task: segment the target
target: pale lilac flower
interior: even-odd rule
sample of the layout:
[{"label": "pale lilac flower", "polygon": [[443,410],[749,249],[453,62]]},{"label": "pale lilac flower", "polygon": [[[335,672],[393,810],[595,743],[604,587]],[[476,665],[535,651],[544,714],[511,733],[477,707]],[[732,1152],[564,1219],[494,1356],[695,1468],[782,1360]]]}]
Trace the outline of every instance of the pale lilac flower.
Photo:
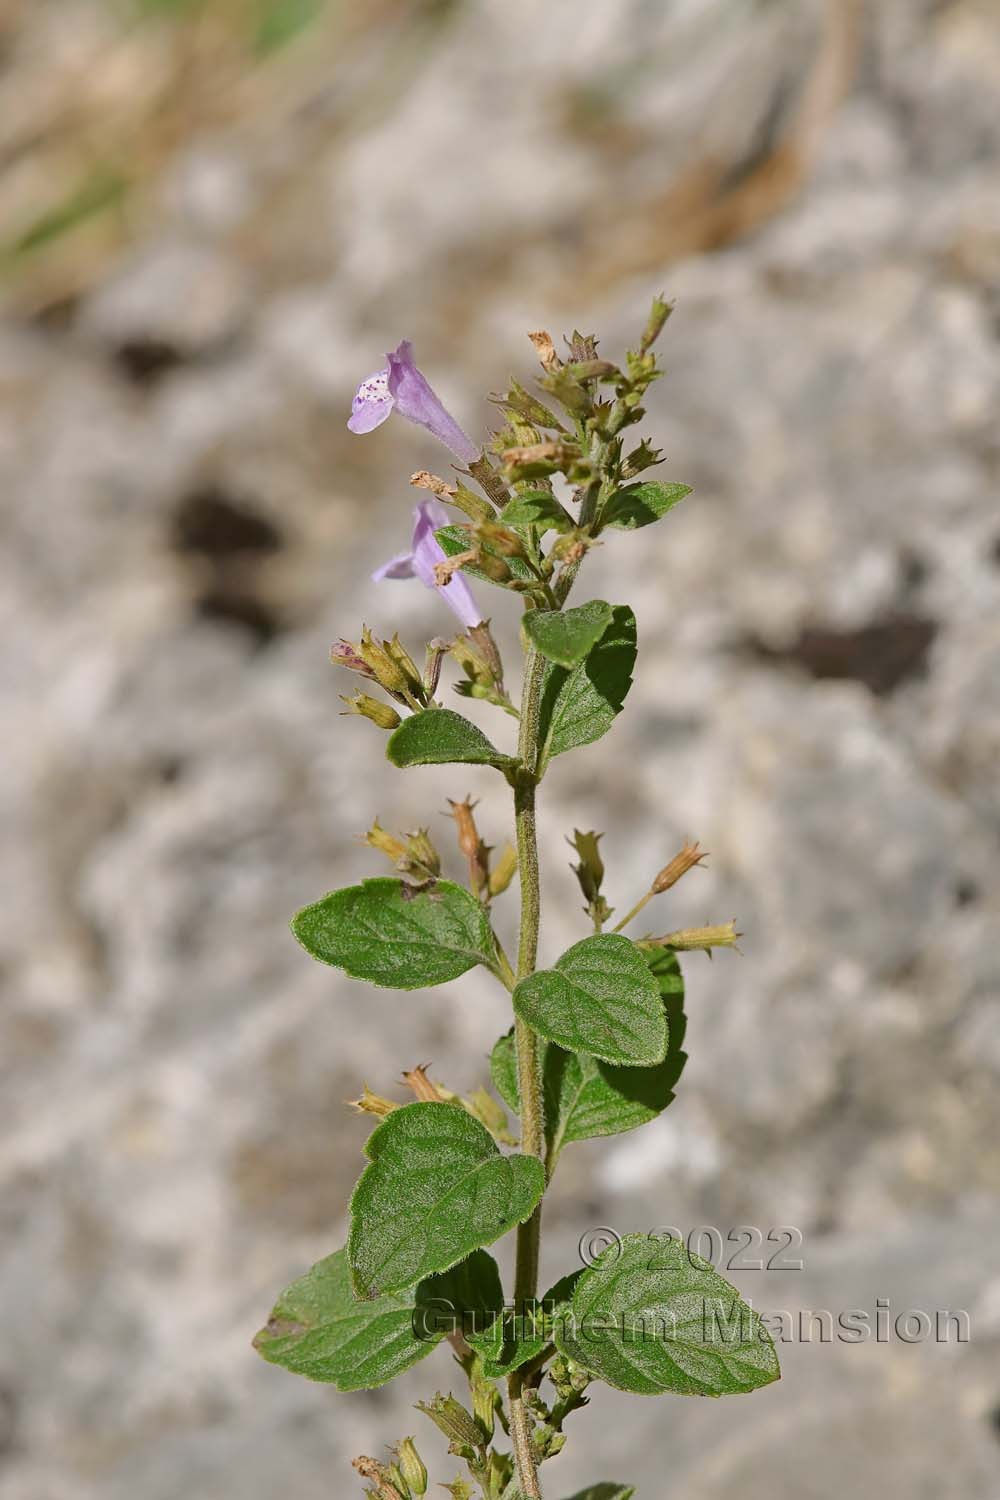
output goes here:
[{"label": "pale lilac flower", "polygon": [[394,352],[387,354],[387,367],[371,376],[361,383],[353,400],[352,413],[347,425],[352,432],[363,434],[371,431],[385,421],[394,408],[407,420],[424,427],[443,443],[466,465],[481,457],[481,451],[462,430],[445,408],[413,360],[412,344],[404,339]]},{"label": "pale lilac flower", "polygon": [[448,512],[435,499],[420,501],[414,511],[414,526],[410,551],[396,555],[374,572],[372,576],[375,581],[416,577],[428,587],[435,588],[468,630],[482,622],[482,615],[465,580],[456,572],[445,586],[437,583],[434,571],[435,564],[445,561],[446,555],[435,535],[435,531],[449,522]]}]

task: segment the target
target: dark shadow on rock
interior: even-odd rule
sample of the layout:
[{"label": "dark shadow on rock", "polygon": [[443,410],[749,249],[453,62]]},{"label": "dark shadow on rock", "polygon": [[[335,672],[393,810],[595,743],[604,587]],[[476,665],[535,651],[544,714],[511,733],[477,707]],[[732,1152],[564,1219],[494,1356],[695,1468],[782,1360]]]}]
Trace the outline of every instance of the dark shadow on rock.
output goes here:
[{"label": "dark shadow on rock", "polygon": [[744,649],[761,662],[778,666],[787,665],[802,669],[818,680],[860,680],[875,696],[888,696],[906,682],[926,676],[929,651],[939,629],[937,621],[916,614],[896,613],[852,630],[812,625],[803,628],[796,639],[784,647],[775,647],[753,635],[744,641]]},{"label": "dark shadow on rock", "polygon": [[283,535],[275,525],[243,502],[230,497],[220,488],[207,486],[184,496],[176,506],[171,522],[171,546],[180,554],[194,554],[216,561],[247,554],[268,555],[280,550],[284,541]]}]

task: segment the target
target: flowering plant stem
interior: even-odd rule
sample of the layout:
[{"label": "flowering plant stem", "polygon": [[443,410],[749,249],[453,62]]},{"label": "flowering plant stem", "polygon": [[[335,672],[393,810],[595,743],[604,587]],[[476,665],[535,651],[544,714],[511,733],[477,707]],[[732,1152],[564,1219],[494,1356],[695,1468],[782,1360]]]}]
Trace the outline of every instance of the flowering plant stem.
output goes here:
[{"label": "flowering plant stem", "polygon": [[[419,1404],[470,1473],[444,1486],[456,1500],[542,1500],[539,1471],[566,1443],[564,1424],[598,1381],[639,1394],[717,1395],[750,1391],[778,1377],[775,1353],[760,1319],[716,1272],[678,1242],[627,1236],[538,1296],[542,1204],[560,1154],[571,1143],[639,1128],[669,1107],[683,1066],[683,983],[677,953],[735,944],[735,924],[680,930],[632,941],[620,929],[705,857],[689,842],[651,880],[648,891],[611,932],[598,832],[576,830],[571,841],[591,931],[548,967],[538,967],[541,896],[536,809],[539,784],[553,759],[603,737],[621,710],[633,678],[637,626],[631,607],[593,599],[572,608],[566,602],[588,551],[606,532],[652,526],[688,493],[687,486],[635,479],[661,457],[646,441],[626,455],[621,433],[643,417],[642,399],[659,372],[651,348],[671,309],[658,298],[641,340],[622,368],[598,357],[596,340],[574,333],[564,360],[547,334],[532,334],[544,373],[538,384],[561,416],[515,381],[499,402],[506,423],[486,454],[458,426],[417,366],[406,340],[358,390],[349,426],[367,434],[395,412],[444,441],[486,498],[420,470],[413,482],[434,496],[418,503],[410,547],[377,570],[375,580],[416,578],[455,613],[463,633],[427,642],[422,671],[398,637],[337,642],[331,657],[392,700],[360,693],[346,703],[389,734],[385,754],[396,767],[455,764],[494,768],[513,790],[515,839],[493,864],[470,798],[448,800],[468,884],[450,882],[426,826],[399,837],[375,821],[363,841],[390,859],[395,873],[332,892],[296,914],[292,931],[311,956],[358,979],[402,993],[448,983],[479,964],[512,996],[513,1026],[494,1046],[489,1066],[496,1093],[521,1120],[518,1141],[498,1100],[482,1087],[464,1098],[415,1065],[402,1074],[416,1101],[402,1105],[364,1086],[353,1107],[378,1119],[351,1202],[349,1240],[286,1289],[254,1343],[268,1361],[347,1391],[379,1387],[448,1340],[469,1387],[468,1408],[449,1393]],[[508,697],[501,655],[472,587],[464,577],[520,595],[523,674],[519,711]],[[408,1436],[385,1461],[361,1454],[353,1464],[377,1500],[414,1500],[427,1492],[428,1469]],[[449,657],[465,675],[454,691],[519,720],[516,754],[498,748],[479,726],[437,700],[443,664]],[[516,964],[507,957],[492,912],[517,873],[521,895]],[[505,1298],[498,1266],[486,1249],[509,1231],[517,1234],[513,1296]],[[629,1500],[630,1486],[601,1481],[573,1500]],[[466,519],[451,523],[447,503]]]},{"label": "flowering plant stem", "polygon": [[[536,807],[538,783],[540,705],[546,660],[536,648],[530,646],[525,655],[518,744],[519,774],[515,789],[515,816],[521,904],[517,972],[518,982],[535,972],[541,909]],[[529,1024],[516,1015],[514,1029],[519,1094],[521,1101],[521,1151],[546,1161],[544,1109],[539,1037]],[[508,1379],[511,1431],[521,1488],[530,1500],[540,1500],[541,1493],[522,1387],[524,1371],[514,1371]],[[517,1231],[514,1298],[516,1308],[523,1308],[537,1297],[542,1207],[541,1199],[530,1217]],[[581,528],[592,524],[605,486],[606,443],[596,436],[593,440],[594,477],[585,490],[579,514]],[[572,561],[564,572],[551,603],[562,609],[583,558]],[[547,1177],[555,1163],[547,1161]]]},{"label": "flowering plant stem", "polygon": [[[520,764],[515,789],[515,818],[521,903],[517,971],[518,982],[535,971],[540,921],[540,880],[536,815],[539,715],[545,660],[533,646],[526,653],[520,715],[518,750]],[[544,1118],[539,1037],[529,1024],[517,1016],[514,1029],[522,1130],[521,1147],[524,1153],[545,1160]],[[521,1486],[529,1500],[538,1500],[541,1494],[533,1451],[530,1425],[524,1406],[521,1371],[514,1371],[508,1378],[511,1432]],[[521,1308],[537,1297],[542,1203],[541,1199],[528,1220],[517,1229],[514,1299],[516,1307]]]}]

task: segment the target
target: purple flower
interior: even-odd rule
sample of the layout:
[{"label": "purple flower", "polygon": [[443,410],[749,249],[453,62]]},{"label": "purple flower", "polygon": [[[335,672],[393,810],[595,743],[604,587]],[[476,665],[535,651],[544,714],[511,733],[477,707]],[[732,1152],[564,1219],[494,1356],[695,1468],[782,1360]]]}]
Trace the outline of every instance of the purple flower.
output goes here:
[{"label": "purple flower", "polygon": [[468,630],[482,622],[482,615],[465,580],[457,572],[444,586],[437,583],[434,570],[435,565],[445,560],[446,554],[434,535],[437,529],[448,523],[449,515],[435,499],[420,501],[414,511],[414,527],[410,552],[396,555],[374,572],[373,581],[417,577],[428,587],[435,588]]},{"label": "purple flower", "polygon": [[353,400],[352,413],[347,425],[352,432],[363,434],[371,431],[387,419],[394,406],[406,420],[424,427],[443,443],[466,465],[480,458],[481,451],[467,436],[450,415],[414,362],[411,343],[404,339],[394,352],[387,354],[388,366],[362,382]]}]

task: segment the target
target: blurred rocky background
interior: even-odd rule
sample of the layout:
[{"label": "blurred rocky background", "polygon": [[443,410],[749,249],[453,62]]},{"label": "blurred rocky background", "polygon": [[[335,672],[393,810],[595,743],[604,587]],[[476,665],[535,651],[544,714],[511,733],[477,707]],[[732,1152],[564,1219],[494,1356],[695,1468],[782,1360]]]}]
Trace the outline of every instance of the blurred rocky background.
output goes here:
[{"label": "blurred rocky background", "polygon": [[[447,459],[401,422],[358,440],[344,430],[352,389],[404,335],[470,432],[486,432],[485,393],[534,369],[526,328],[594,329],[615,358],[660,289],[678,299],[648,427],[695,493],[661,527],[615,540],[592,559],[585,591],[635,603],[642,649],[629,709],[605,741],[555,766],[544,788],[545,956],[584,931],[563,834],[603,827],[609,898],[622,911],[688,834],[713,854],[656,912],[664,928],[738,915],[744,955],[687,958],[690,1061],[673,1108],[645,1131],[568,1151],[547,1208],[546,1279],[576,1263],[578,1237],[591,1228],[800,1228],[804,1268],[739,1276],[759,1309],[967,1309],[972,1342],[786,1344],[782,1385],[733,1402],[641,1401],[600,1389],[548,1476],[548,1493],[566,1496],[592,1478],[632,1479],[651,1497],[829,1500],[844,1493],[983,1500],[1000,1492],[1000,868],[1000,427],[1000,17],[995,0],[547,0],[6,0],[0,10],[0,441],[3,772],[0,1493],[4,1500],[326,1497],[358,1493],[349,1458],[415,1430],[442,1481],[455,1475],[411,1401],[450,1380],[445,1351],[384,1392],[342,1398],[260,1363],[248,1345],[280,1287],[340,1242],[366,1128],[343,1104],[364,1083],[399,1098],[398,1071],[423,1060],[456,1089],[485,1082],[487,1049],[505,1022],[505,997],[476,976],[424,996],[365,990],[306,960],[285,927],[296,906],[379,866],[354,840],[376,813],[389,828],[426,820],[446,844],[445,795],[477,794],[486,838],[506,836],[506,790],[487,773],[388,772],[374,726],[341,718],[328,643],[366,622],[418,645],[449,622],[418,585],[370,586],[369,569],[407,539],[410,470]],[[513,643],[513,613],[499,594],[493,616]]]}]

